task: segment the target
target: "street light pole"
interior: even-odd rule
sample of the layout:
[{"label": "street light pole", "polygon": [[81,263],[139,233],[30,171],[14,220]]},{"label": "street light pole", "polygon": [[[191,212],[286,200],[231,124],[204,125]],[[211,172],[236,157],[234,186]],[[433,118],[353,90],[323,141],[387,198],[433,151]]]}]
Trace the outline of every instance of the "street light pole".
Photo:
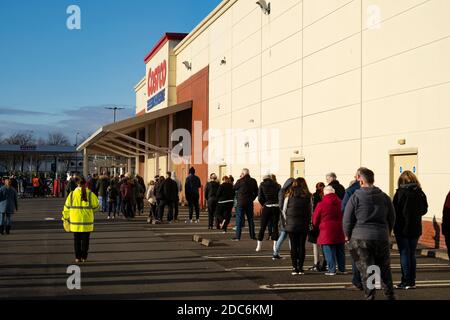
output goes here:
[{"label": "street light pole", "polygon": [[114,118],[114,124],[116,121],[116,114],[117,110],[122,110],[126,108],[116,107],[104,107],[106,108],[104,109],[113,110]]},{"label": "street light pole", "polygon": [[[77,174],[78,170],[78,150],[76,150],[75,155],[75,160],[76,164],[75,168],[77,169],[75,171]],[[80,132],[77,132],[76,135],[76,144],[75,146],[77,149],[78,145],[78,137],[80,134]]]}]

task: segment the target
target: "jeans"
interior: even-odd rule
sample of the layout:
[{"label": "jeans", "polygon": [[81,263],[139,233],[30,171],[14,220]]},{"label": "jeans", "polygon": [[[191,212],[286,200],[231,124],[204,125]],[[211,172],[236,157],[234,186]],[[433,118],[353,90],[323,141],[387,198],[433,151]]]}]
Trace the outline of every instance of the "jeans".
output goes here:
[{"label": "jeans", "polygon": [[191,194],[188,196],[186,196],[188,202],[189,208],[189,220],[192,220],[193,218],[194,208],[195,210],[196,216],[196,220],[199,220],[200,215],[199,200],[199,194]]},{"label": "jeans", "polygon": [[114,218],[116,216],[117,212],[117,205],[116,201],[110,201],[109,204],[108,216],[110,217],[112,212],[114,214]]},{"label": "jeans", "polygon": [[345,245],[343,244],[339,244],[335,245],[322,245],[323,251],[328,265],[328,269],[330,273],[336,273],[336,260],[337,262],[338,268],[340,272],[345,272]]},{"label": "jeans", "polygon": [[107,196],[99,196],[98,198],[99,202],[101,205],[101,211],[104,212],[108,212],[108,209]]},{"label": "jeans", "polygon": [[410,286],[415,286],[416,276],[416,264],[417,266],[416,257],[416,251],[419,238],[413,237],[415,238],[396,236],[397,245],[400,252],[400,259],[402,275],[401,283]]},{"label": "jeans", "polygon": [[123,201],[120,195],[119,197],[118,195],[117,200],[117,208],[119,215],[122,214],[123,214]]},{"label": "jeans", "polygon": [[237,207],[236,214],[236,239],[241,239],[242,227],[242,221],[244,214],[247,218],[247,219],[249,227],[249,234],[251,239],[255,239],[256,238],[255,233],[255,229],[253,217],[254,217],[253,207],[253,203],[250,204],[250,205],[242,207]]},{"label": "jeans", "polygon": [[89,247],[90,233],[85,232],[87,233],[74,233],[74,243],[75,253],[76,259],[80,260],[82,259],[86,260],[88,256]]},{"label": "jeans", "polygon": [[289,236],[291,243],[291,253],[292,267],[297,270],[303,271],[303,268],[306,255],[306,246],[307,232],[289,232]]},{"label": "jeans", "polygon": [[[286,239],[288,237],[288,233],[286,231],[282,230],[279,236],[275,246],[275,250],[273,253],[274,257],[275,256],[279,255],[280,250],[283,243]],[[291,248],[291,244],[289,239],[289,245]]]},{"label": "jeans", "polygon": [[370,275],[368,272],[368,268],[372,266],[378,266],[380,269],[381,274],[380,274],[383,286],[385,296],[389,299],[395,299],[390,262],[390,245],[389,241],[373,240],[365,240],[351,239],[349,244],[350,252],[362,277],[362,283],[367,300],[375,300],[376,289],[367,287],[367,283]]},{"label": "jeans", "polygon": [[12,214],[4,213],[0,213],[0,226],[11,226],[12,220]]},{"label": "jeans", "polygon": [[273,229],[271,233],[269,229],[269,232],[273,241],[277,241],[279,236],[278,227],[278,222],[280,215],[280,211],[279,207],[268,207],[264,206],[262,210],[261,223],[260,232],[259,230],[258,240],[263,242],[264,238],[265,231],[269,224],[272,223],[272,224]]}]

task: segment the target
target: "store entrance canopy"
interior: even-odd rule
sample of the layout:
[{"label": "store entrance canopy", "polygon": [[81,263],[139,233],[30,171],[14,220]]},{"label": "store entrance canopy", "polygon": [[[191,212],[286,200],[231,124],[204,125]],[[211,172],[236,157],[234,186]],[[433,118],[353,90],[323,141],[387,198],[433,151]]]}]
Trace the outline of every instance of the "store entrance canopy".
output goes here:
[{"label": "store entrance canopy", "polygon": [[83,151],[87,149],[99,152],[103,154],[114,155],[130,158],[132,157],[141,156],[152,153],[163,154],[167,154],[171,151],[167,148],[156,146],[128,135],[144,127],[150,122],[157,119],[176,114],[177,113],[192,108],[192,101],[184,103],[180,104],[135,117],[111,124],[102,127],[78,147],[77,151]]}]

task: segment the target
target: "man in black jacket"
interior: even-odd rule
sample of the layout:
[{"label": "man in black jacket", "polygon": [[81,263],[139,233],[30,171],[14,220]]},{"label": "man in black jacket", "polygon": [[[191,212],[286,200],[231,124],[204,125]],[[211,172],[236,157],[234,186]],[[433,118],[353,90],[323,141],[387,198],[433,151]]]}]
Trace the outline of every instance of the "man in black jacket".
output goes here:
[{"label": "man in black jacket", "polygon": [[[219,182],[217,180],[217,175],[213,172],[210,176],[210,181],[206,184],[205,191],[205,198],[207,202],[208,208],[208,214],[209,218],[208,229],[212,230],[213,228],[214,230],[214,221],[217,204],[217,192],[220,186]],[[216,220],[216,228],[220,230],[219,224]]]},{"label": "man in black jacket", "polygon": [[345,188],[341,185],[337,179],[337,178],[336,174],[332,172],[326,175],[326,180],[329,186],[333,187],[335,191],[335,194],[339,197],[341,201],[344,199],[345,195]]},{"label": "man in black jacket", "polygon": [[254,215],[254,201],[258,195],[258,187],[257,183],[255,179],[251,178],[250,173],[248,169],[243,169],[240,179],[235,183],[234,189],[237,195],[236,218],[236,235],[233,241],[240,241],[242,230],[242,223],[244,215],[246,216],[248,221],[250,238],[256,241],[254,221],[253,219]]},{"label": "man in black jacket", "polygon": [[167,177],[164,182],[162,188],[163,196],[163,200],[162,200],[159,220],[162,222],[163,218],[164,209],[167,204],[168,207],[168,216],[167,218],[169,223],[171,223],[174,217],[174,210],[175,202],[178,201],[178,188],[177,184],[171,177],[171,172],[167,172]]},{"label": "man in black jacket", "polygon": [[201,181],[199,177],[195,175],[195,168],[193,167],[189,169],[189,175],[186,179],[185,186],[185,194],[189,207],[189,222],[192,223],[194,208],[196,215],[196,223],[199,223],[200,210],[199,203],[199,196],[200,198],[199,190],[201,187]]},{"label": "man in black jacket", "polygon": [[157,218],[156,223],[159,224],[162,222],[162,218],[164,215],[164,193],[163,191],[165,179],[164,176],[160,176],[156,184],[155,185],[155,196],[157,204],[157,211],[156,216]]}]

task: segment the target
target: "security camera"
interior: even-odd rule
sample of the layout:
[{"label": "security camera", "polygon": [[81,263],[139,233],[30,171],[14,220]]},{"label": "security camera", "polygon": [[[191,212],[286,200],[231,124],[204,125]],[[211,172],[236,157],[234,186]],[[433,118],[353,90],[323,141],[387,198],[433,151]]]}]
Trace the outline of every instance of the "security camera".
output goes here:
[{"label": "security camera", "polygon": [[264,14],[269,15],[270,15],[271,9],[271,2],[267,3],[266,0],[259,0],[255,3],[260,6],[261,10],[263,10]]},{"label": "security camera", "polygon": [[191,70],[192,68],[192,66],[190,62],[186,61],[183,62],[183,63],[188,70]]}]

